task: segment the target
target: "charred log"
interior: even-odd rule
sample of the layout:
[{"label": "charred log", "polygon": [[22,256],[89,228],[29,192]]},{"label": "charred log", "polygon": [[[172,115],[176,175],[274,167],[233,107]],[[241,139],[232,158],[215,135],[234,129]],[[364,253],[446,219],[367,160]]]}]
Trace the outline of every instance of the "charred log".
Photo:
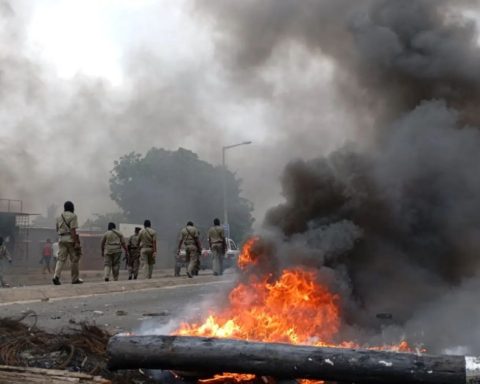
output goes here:
[{"label": "charred log", "polygon": [[212,374],[225,372],[236,373],[248,373],[285,379],[294,378],[325,380],[340,382],[395,384],[422,384],[426,383],[451,384],[480,383],[480,359],[458,356],[440,356],[365,350],[329,348],[273,343],[250,342],[238,340],[194,337],[152,335],[154,336],[114,336],[108,344],[109,368],[113,370],[146,368],[196,372],[202,372]]}]

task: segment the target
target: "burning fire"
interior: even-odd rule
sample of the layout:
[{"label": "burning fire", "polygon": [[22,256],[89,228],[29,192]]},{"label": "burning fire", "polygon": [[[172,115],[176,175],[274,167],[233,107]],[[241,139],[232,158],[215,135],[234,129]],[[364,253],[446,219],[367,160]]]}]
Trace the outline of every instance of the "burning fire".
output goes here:
[{"label": "burning fire", "polygon": [[[238,260],[238,267],[246,273],[247,280],[238,284],[229,294],[229,305],[217,313],[210,313],[202,323],[183,323],[175,334],[186,336],[196,336],[240,339],[254,341],[273,342],[345,348],[354,348],[359,346],[352,342],[336,342],[341,324],[340,301],[339,295],[331,292],[326,285],[319,283],[317,271],[298,268],[286,269],[276,278],[269,273],[262,276],[246,272],[247,268],[254,270],[259,261],[252,249],[258,239],[253,237],[244,246]],[[223,374],[201,382],[203,383],[234,382],[247,382],[252,380],[255,376]],[[406,341],[396,346],[372,348],[373,349],[390,349],[398,351],[409,351],[410,349]]]},{"label": "burning fire", "polygon": [[336,335],[340,326],[339,299],[338,295],[332,293],[325,287],[315,282],[315,272],[298,269],[284,271],[280,277],[275,282],[269,282],[270,276],[265,276],[258,279],[252,278],[249,284],[241,283],[230,292],[229,298],[230,306],[219,314],[210,314],[203,324],[183,324],[177,333],[181,335],[190,335],[210,337],[219,337],[271,342],[283,342],[297,344],[332,345],[332,337]]}]

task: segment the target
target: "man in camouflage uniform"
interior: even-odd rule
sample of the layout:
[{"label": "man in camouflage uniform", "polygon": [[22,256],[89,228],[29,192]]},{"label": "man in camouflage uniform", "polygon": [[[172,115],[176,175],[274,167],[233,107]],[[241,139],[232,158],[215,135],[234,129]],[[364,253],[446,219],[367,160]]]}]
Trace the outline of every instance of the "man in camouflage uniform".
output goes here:
[{"label": "man in camouflage uniform", "polygon": [[151,224],[150,220],[145,220],[144,224],[144,228],[139,232],[140,254],[141,262],[140,268],[142,269],[144,278],[151,280],[157,252],[156,236],[156,232],[151,228]]},{"label": "man in camouflage uniform", "polygon": [[12,261],[12,259],[4,243],[4,239],[0,236],[0,287],[9,287],[9,285],[5,282],[3,277],[4,275],[5,266],[5,262],[8,261],[10,264]]},{"label": "man in camouflage uniform", "polygon": [[71,274],[72,284],[80,284],[84,282],[79,277],[79,262],[81,255],[81,249],[79,237],[76,231],[78,227],[78,220],[77,216],[74,212],[74,205],[71,201],[64,202],[64,212],[57,218],[56,225],[57,232],[59,236],[59,252],[54,274],[52,281],[56,285],[61,285],[60,279],[62,271],[68,258],[70,260],[71,268]]},{"label": "man in camouflage uniform", "polygon": [[139,237],[139,233],[141,228],[136,226],[134,235],[131,236],[128,241],[128,254],[127,263],[129,275],[129,280],[133,279],[137,279],[139,270],[140,258],[140,250]]},{"label": "man in camouflage uniform", "polygon": [[185,249],[186,254],[187,272],[187,276],[191,278],[198,273],[199,265],[199,255],[201,251],[201,246],[199,238],[200,234],[198,230],[190,220],[185,227],[181,231],[181,236],[178,246],[177,250],[177,254],[179,254],[183,244]]},{"label": "man in camouflage uniform", "polygon": [[214,275],[223,275],[223,261],[225,256],[226,246],[226,241],[223,227],[220,226],[220,221],[217,217],[214,220],[214,225],[208,231],[208,240],[210,248],[212,255],[212,267]]},{"label": "man in camouflage uniform", "polygon": [[115,230],[116,226],[111,221],[108,225],[108,229],[102,238],[101,247],[102,254],[104,258],[104,278],[107,283],[110,278],[110,273],[112,272],[114,281],[118,281],[122,254],[122,248],[124,249],[128,258],[128,251],[125,243],[124,236],[120,232]]}]

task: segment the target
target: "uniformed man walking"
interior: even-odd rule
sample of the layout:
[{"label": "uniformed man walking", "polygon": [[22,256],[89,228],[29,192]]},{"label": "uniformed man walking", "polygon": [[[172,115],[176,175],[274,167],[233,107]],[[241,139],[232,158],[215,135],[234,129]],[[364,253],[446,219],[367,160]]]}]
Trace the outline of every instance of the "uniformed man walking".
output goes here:
[{"label": "uniformed man walking", "polygon": [[199,255],[201,251],[201,246],[199,238],[200,234],[198,230],[194,225],[190,220],[185,227],[181,231],[180,239],[177,250],[177,254],[179,254],[183,244],[185,249],[186,254],[187,274],[188,277],[191,278],[198,273],[199,265]]},{"label": "uniformed man walking", "polygon": [[139,227],[135,227],[135,233],[129,238],[128,243],[128,254],[127,263],[129,275],[129,280],[133,279],[137,279],[139,270],[140,258],[140,252],[139,235],[141,228]]},{"label": "uniformed man walking", "polygon": [[212,255],[212,267],[214,275],[223,275],[223,263],[225,255],[226,249],[226,240],[223,227],[220,224],[220,220],[217,218],[215,218],[213,223],[215,224],[208,230],[208,240],[210,248]]},{"label": "uniformed man walking", "polygon": [[4,239],[0,236],[0,287],[9,287],[9,284],[6,283],[4,279],[5,263],[7,260],[10,264],[12,261],[12,259],[4,243]]},{"label": "uniformed man walking", "polygon": [[81,255],[81,248],[78,233],[77,235],[78,221],[77,215],[74,212],[74,205],[71,201],[64,202],[64,212],[57,218],[56,225],[57,232],[59,236],[59,252],[54,274],[52,281],[56,285],[61,285],[60,279],[62,271],[68,258],[70,260],[71,268],[71,274],[72,284],[80,284],[84,282],[79,277],[79,262]]},{"label": "uniformed man walking", "polygon": [[144,228],[139,232],[140,254],[140,260],[141,264],[140,267],[142,269],[144,278],[148,279],[152,278],[156,255],[157,254],[156,233],[151,227],[151,223],[150,220],[144,220]]},{"label": "uniformed man walking", "polygon": [[128,259],[128,250],[123,236],[120,232],[116,230],[116,226],[112,221],[108,225],[108,229],[102,238],[101,247],[102,255],[104,258],[104,278],[107,283],[110,278],[110,273],[112,273],[114,281],[118,281],[122,254],[122,248],[124,249]]}]

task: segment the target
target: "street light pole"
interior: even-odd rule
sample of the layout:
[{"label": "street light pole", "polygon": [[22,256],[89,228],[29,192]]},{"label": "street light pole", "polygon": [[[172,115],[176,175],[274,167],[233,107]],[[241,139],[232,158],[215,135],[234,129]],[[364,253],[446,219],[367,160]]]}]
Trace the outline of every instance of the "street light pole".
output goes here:
[{"label": "street light pole", "polygon": [[226,165],[226,150],[240,146],[245,145],[251,144],[251,141],[246,141],[241,143],[225,146],[222,147],[222,164],[223,170],[222,175],[223,175],[222,179],[223,189],[223,199],[224,221],[224,225],[226,228],[226,237],[230,237],[229,229],[228,214],[228,204],[227,195],[226,180],[226,176],[228,171]]}]

